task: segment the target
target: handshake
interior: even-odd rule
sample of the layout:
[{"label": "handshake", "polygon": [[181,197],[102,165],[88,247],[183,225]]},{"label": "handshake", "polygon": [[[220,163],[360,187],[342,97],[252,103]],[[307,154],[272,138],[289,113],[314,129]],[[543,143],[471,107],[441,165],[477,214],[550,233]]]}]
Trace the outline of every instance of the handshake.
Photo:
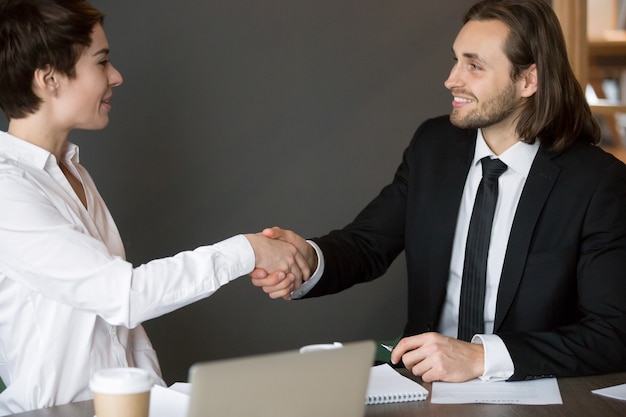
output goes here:
[{"label": "handshake", "polygon": [[300,236],[294,232],[276,227],[264,229],[260,234],[245,234],[255,253],[255,268],[250,274],[253,285],[260,287],[272,298],[282,298],[287,300],[291,299],[291,292],[297,290],[304,282],[308,280],[317,267],[318,262],[317,255],[313,247]]}]

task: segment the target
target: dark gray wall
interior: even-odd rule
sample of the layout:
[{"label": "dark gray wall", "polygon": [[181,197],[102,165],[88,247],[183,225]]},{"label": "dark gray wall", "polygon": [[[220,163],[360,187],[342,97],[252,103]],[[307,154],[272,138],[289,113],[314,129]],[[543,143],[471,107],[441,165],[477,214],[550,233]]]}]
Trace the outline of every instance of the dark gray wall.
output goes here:
[{"label": "dark gray wall", "polygon": [[[136,264],[220,240],[237,233],[258,231],[267,226],[280,225],[310,237],[344,225],[390,180],[417,125],[425,118],[449,112],[451,97],[442,85],[452,64],[451,46],[464,11],[474,0],[262,0],[189,1],[143,0],[123,1],[99,0],[92,2],[106,14],[105,27],[112,50],[111,59],[124,76],[124,85],[115,89],[110,127],[100,132],[75,132],[71,139],[81,145],[81,161],[91,171],[117,222],[127,248],[128,259]],[[145,324],[160,357],[167,382],[186,379],[188,367],[194,362],[288,349],[311,343],[394,337],[401,332],[406,314],[404,258],[398,259],[384,278],[326,298],[293,302],[269,299],[244,277],[223,288],[209,298]],[[0,128],[6,129],[6,119],[1,119]]]}]

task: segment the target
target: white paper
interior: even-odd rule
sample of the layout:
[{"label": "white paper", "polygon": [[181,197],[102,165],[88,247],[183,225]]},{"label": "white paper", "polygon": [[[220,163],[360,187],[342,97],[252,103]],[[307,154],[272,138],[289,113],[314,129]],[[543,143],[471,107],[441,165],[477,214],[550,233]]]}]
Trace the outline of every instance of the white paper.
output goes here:
[{"label": "white paper", "polygon": [[506,404],[527,404],[532,405],[563,404],[556,378],[546,378],[529,381],[505,382],[490,382],[477,379],[461,383],[434,382],[432,386],[431,403],[446,404],[483,403]]},{"label": "white paper", "polygon": [[616,399],[622,400],[626,400],[626,383],[618,385],[600,389],[592,390],[592,393],[601,395]]},{"label": "white paper", "polygon": [[191,383],[181,382],[176,382],[170,386],[169,389],[182,393],[189,395],[191,394]]},{"label": "white paper", "polygon": [[189,403],[189,395],[173,389],[155,385],[151,391],[149,417],[186,417]]}]

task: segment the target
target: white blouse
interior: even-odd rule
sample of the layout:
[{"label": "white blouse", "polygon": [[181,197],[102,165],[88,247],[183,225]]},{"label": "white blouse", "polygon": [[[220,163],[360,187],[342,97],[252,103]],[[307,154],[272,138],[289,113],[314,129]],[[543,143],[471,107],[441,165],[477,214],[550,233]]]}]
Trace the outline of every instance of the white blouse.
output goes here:
[{"label": "white blouse", "polygon": [[141,323],[208,296],[235,278],[250,273],[254,267],[254,253],[246,238],[239,235],[210,246],[205,246],[135,267],[125,260],[124,247],[117,228],[90,175],[79,163],[77,146],[68,142],[64,156],[65,163],[83,184],[88,208],[84,207],[61,171],[54,155],[43,149],[0,131],[0,376],[8,387],[0,396],[0,416],[8,414],[91,398],[87,382],[94,371],[105,367],[134,366],[149,370],[158,384],[163,384],[157,358]]}]

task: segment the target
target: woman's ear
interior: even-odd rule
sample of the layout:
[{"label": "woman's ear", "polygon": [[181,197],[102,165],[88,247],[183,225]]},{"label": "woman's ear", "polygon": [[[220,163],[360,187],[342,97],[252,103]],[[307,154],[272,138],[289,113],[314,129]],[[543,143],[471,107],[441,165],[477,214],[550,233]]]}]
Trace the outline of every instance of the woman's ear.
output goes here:
[{"label": "woman's ear", "polygon": [[536,93],[538,86],[538,81],[537,68],[536,64],[532,64],[530,67],[525,70],[522,77],[520,82],[522,87],[521,94],[522,97],[530,97]]},{"label": "woman's ear", "polygon": [[49,65],[44,68],[36,69],[34,73],[33,83],[33,87],[36,91],[35,92],[39,91],[38,95],[47,96],[45,95],[56,96],[59,85],[58,78],[54,69]]}]

